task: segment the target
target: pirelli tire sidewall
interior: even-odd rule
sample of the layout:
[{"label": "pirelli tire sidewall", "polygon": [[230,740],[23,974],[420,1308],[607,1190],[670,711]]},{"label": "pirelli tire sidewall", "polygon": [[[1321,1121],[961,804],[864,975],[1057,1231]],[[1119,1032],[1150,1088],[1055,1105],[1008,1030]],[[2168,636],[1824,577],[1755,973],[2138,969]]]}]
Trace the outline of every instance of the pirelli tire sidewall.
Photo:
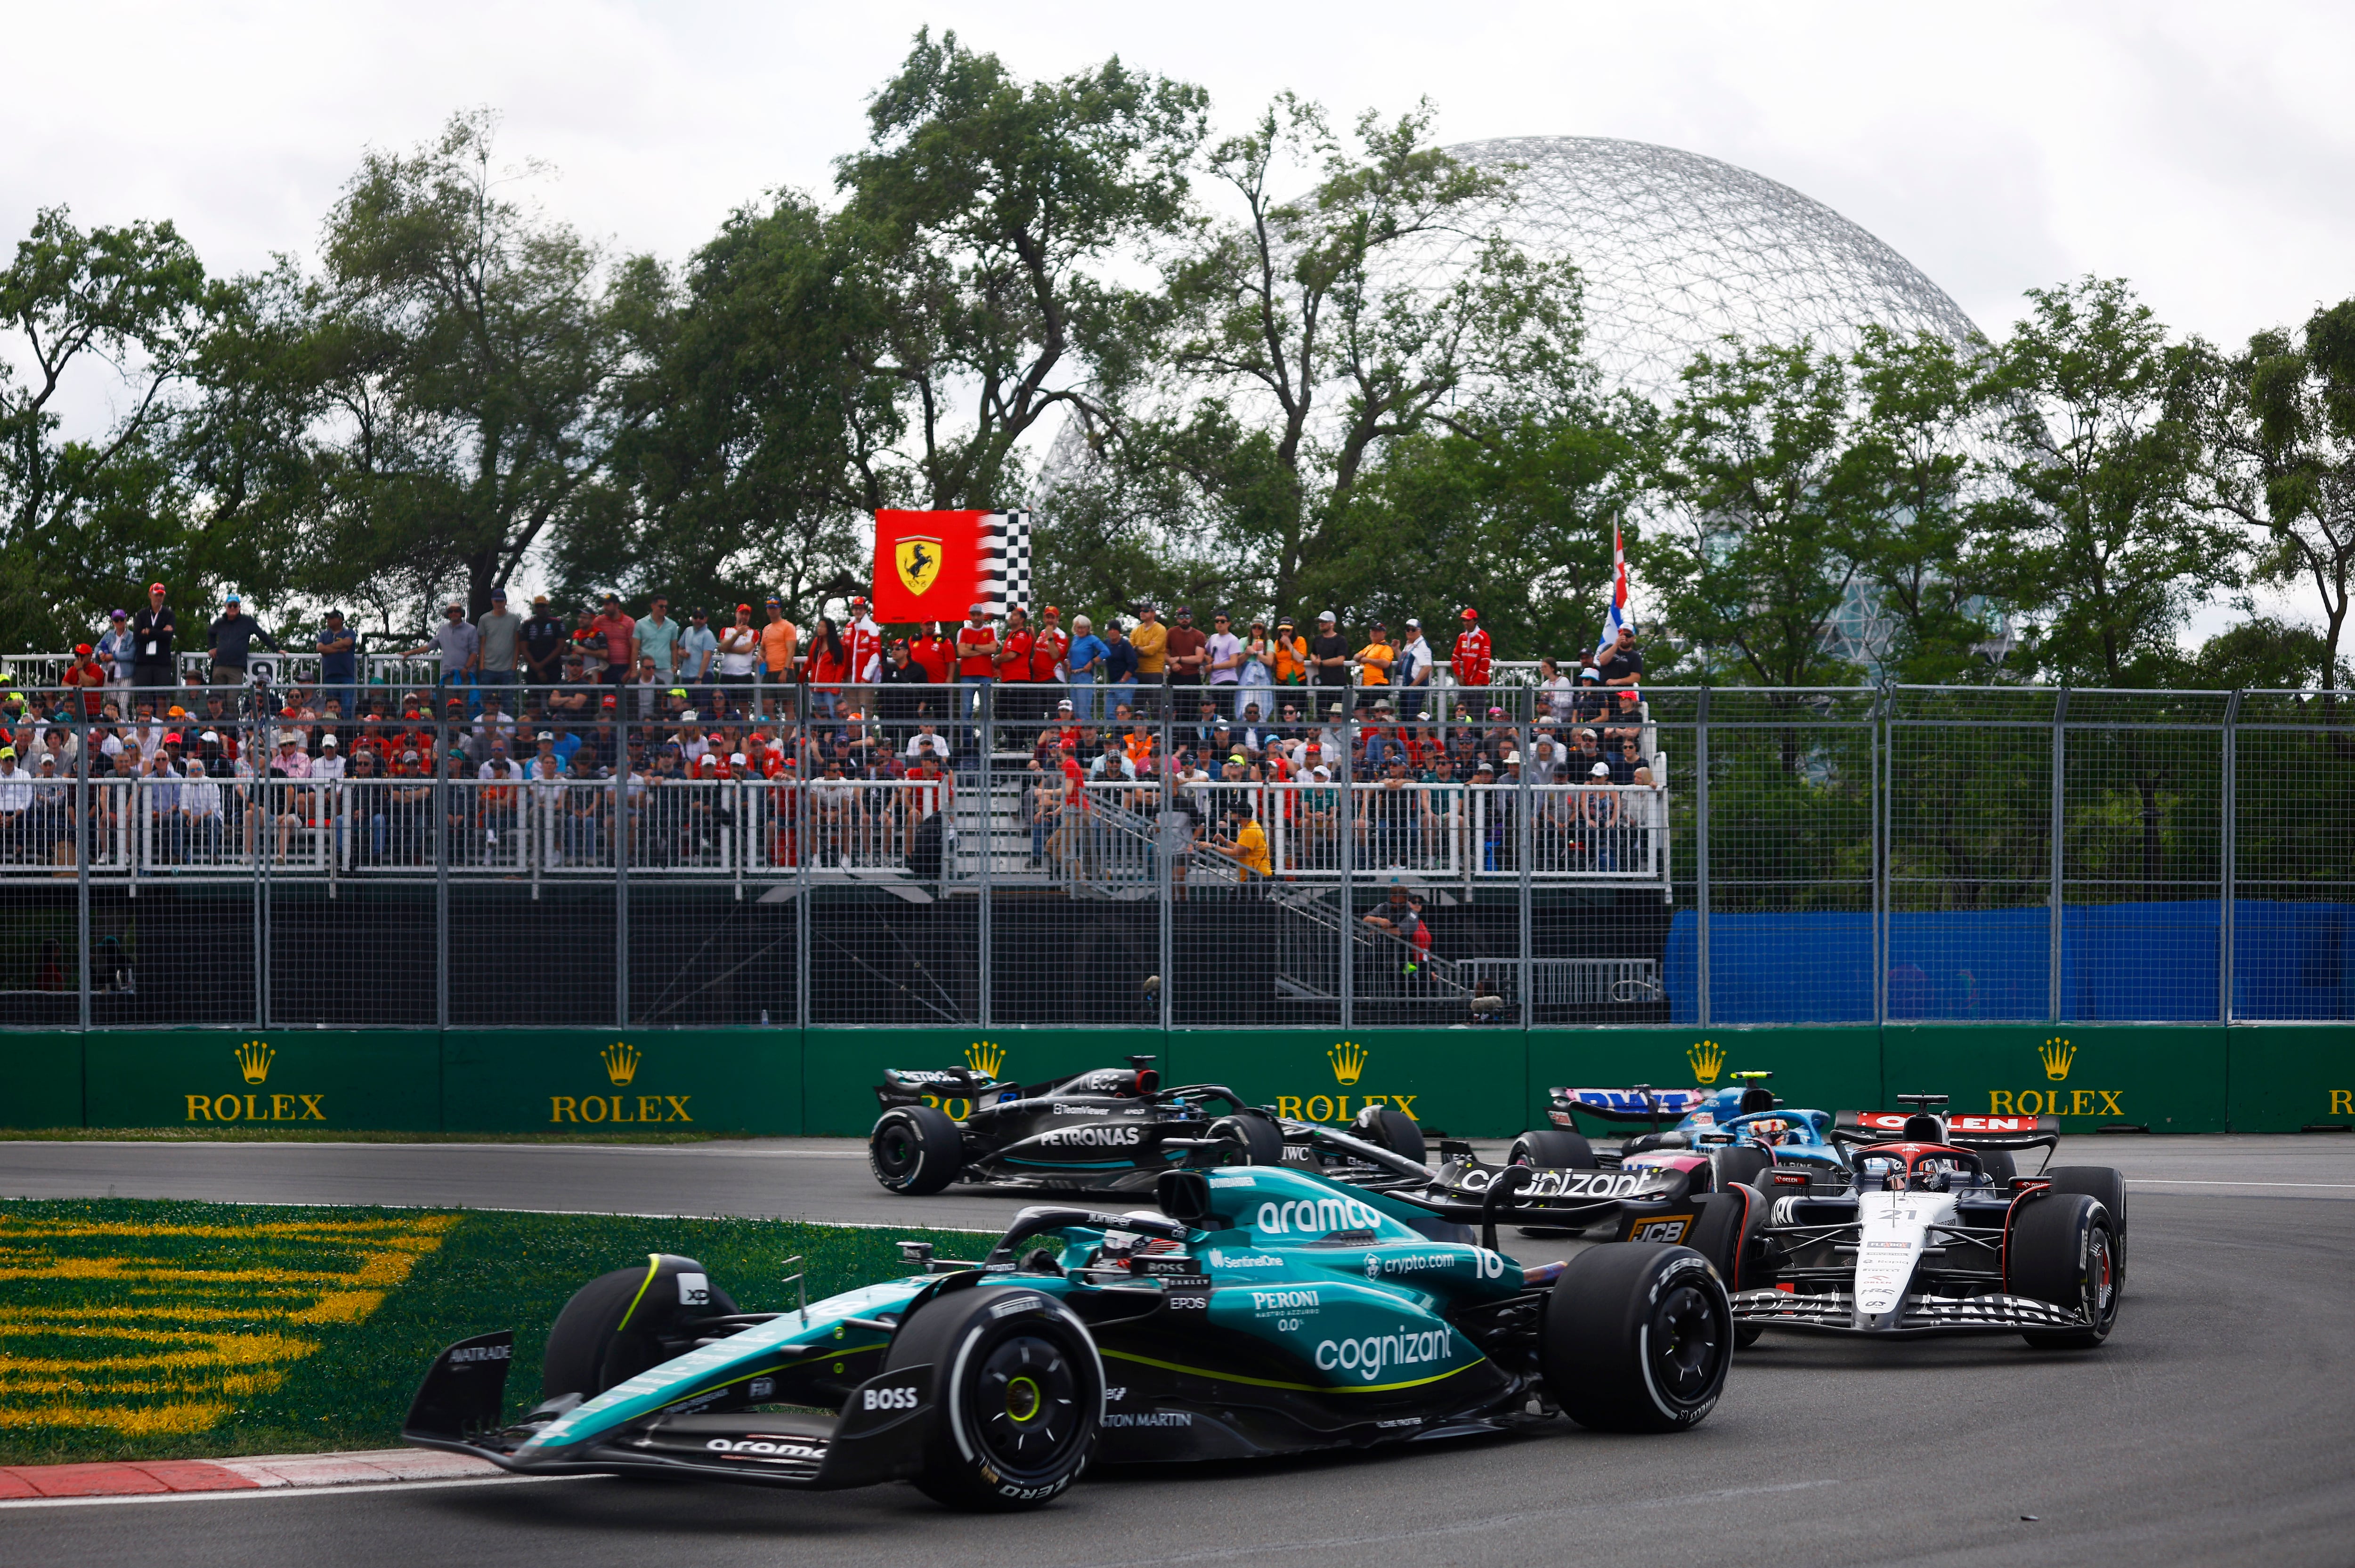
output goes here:
[{"label": "pirelli tire sidewall", "polygon": [[890,1191],[908,1195],[927,1195],[943,1191],[962,1174],[964,1159],[964,1137],[956,1123],[939,1108],[922,1105],[892,1107],[879,1117],[869,1138],[869,1165],[879,1183]]},{"label": "pirelli tire sidewall", "polygon": [[1725,1286],[1705,1256],[1689,1247],[1631,1241],[1590,1247],[1573,1258],[1550,1294],[1541,1320],[1540,1360],[1550,1395],[1574,1421],[1592,1429],[1632,1433],[1668,1433],[1693,1429],[1707,1418],[1721,1395],[1734,1351],[1733,1320]]},{"label": "pirelli tire sidewall", "polygon": [[886,1370],[925,1364],[932,1367],[935,1414],[916,1486],[948,1506],[976,1511],[1011,1511],[1039,1507],[1056,1499],[1083,1474],[1097,1449],[1106,1389],[1099,1353],[1084,1324],[1051,1294],[1018,1286],[984,1286],[943,1295],[920,1308],[898,1332],[886,1357]]}]

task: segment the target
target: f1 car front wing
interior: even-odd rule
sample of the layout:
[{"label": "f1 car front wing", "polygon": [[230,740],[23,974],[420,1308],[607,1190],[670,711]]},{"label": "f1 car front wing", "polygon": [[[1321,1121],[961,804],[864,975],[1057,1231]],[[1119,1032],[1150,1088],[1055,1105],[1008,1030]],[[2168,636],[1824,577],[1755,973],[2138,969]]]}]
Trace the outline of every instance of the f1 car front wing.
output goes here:
[{"label": "f1 car front wing", "polygon": [[2009,1333],[2029,1330],[2081,1329],[2089,1326],[2083,1315],[2035,1298],[1996,1293],[1963,1298],[1910,1296],[1893,1325],[1867,1327],[1859,1322],[1852,1292],[1802,1293],[1768,1288],[1741,1292],[1730,1298],[1735,1321],[1767,1326],[1879,1337],[1922,1337],[1978,1332]]}]

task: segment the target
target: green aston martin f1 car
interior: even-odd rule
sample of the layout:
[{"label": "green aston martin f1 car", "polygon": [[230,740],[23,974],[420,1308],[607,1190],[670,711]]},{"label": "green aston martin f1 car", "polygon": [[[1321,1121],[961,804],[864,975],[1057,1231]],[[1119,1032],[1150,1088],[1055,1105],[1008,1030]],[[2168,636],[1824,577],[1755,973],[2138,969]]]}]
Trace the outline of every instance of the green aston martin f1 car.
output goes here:
[{"label": "green aston martin f1 car", "polygon": [[[952,1264],[906,1244],[923,1271],[782,1312],[743,1312],[693,1259],[662,1255],[589,1282],[570,1300],[548,1336],[541,1403],[516,1419],[504,1400],[512,1333],[489,1334],[449,1347],[431,1365],[402,1434],[413,1445],[473,1453],[522,1473],[657,1472],[824,1489],[907,1478],[943,1503],[985,1510],[1033,1507],[1062,1493],[1091,1463],[1237,1458],[1496,1432],[1560,1418],[1610,1430],[1667,1432],[1697,1426],[1720,1399],[1735,1338],[1725,1288],[1701,1252],[1642,1241],[1602,1244],[1564,1263],[1528,1268],[1494,1250],[1494,1224],[1518,1218],[1511,1192],[1486,1194],[1477,1207],[1365,1189],[1277,1166],[1165,1172],[1155,1213],[1028,1207],[981,1261]],[[1484,1223],[1487,1245],[1446,1239],[1469,1218]]]}]

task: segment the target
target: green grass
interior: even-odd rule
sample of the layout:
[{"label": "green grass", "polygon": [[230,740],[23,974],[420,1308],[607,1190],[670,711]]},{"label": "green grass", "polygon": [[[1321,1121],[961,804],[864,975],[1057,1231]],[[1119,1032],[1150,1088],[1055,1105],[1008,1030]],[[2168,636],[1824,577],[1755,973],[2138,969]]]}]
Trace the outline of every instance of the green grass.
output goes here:
[{"label": "green grass", "polygon": [[481,1212],[269,1207],[135,1200],[0,1201],[0,1465],[389,1447],[429,1358],[449,1341],[507,1327],[517,1334],[507,1405],[517,1413],[535,1400],[546,1329],[570,1293],[588,1279],[660,1250],[696,1256],[747,1311],[790,1305],[783,1259],[805,1255],[811,1298],[900,1272],[896,1240],[932,1239],[945,1255],[970,1255],[972,1235],[916,1230],[868,1230],[745,1219],[670,1220]]},{"label": "green grass", "polygon": [[576,1133],[436,1132],[277,1128],[234,1127],[169,1127],[139,1128],[71,1128],[0,1130],[0,1141],[200,1141],[241,1142],[546,1144],[633,1144],[665,1145],[751,1139],[750,1132],[722,1130],[650,1133]]}]

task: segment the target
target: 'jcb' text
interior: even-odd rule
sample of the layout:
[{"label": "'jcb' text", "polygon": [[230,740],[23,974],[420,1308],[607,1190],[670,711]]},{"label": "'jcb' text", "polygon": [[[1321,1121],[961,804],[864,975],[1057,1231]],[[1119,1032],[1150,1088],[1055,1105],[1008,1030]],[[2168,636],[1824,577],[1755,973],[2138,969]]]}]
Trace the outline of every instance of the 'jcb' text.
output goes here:
[{"label": "'jcb' text", "polygon": [[686,1104],[692,1096],[644,1095],[633,1097],[614,1096],[551,1096],[551,1124],[570,1122],[625,1124],[693,1121]]}]

